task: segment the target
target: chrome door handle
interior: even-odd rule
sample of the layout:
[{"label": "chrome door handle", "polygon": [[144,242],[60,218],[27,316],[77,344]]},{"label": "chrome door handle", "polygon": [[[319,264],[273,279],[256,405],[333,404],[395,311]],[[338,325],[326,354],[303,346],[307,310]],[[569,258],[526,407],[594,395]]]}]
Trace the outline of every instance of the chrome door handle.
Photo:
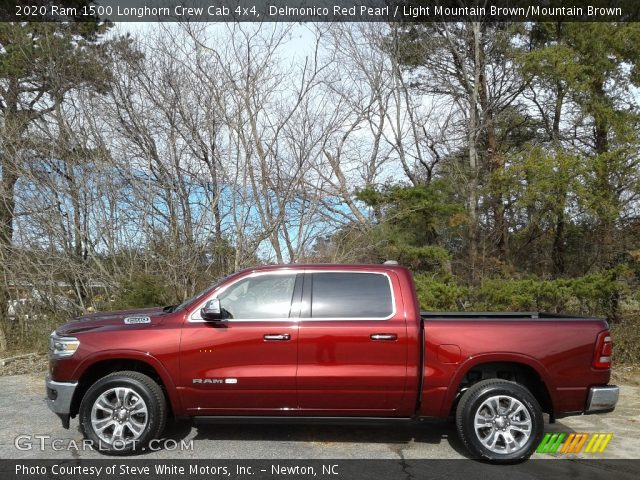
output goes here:
[{"label": "chrome door handle", "polygon": [[390,341],[397,340],[397,334],[376,333],[378,334],[371,334],[370,336],[371,340],[376,341]]},{"label": "chrome door handle", "polygon": [[263,337],[265,341],[287,341],[291,339],[290,334],[267,334]]}]

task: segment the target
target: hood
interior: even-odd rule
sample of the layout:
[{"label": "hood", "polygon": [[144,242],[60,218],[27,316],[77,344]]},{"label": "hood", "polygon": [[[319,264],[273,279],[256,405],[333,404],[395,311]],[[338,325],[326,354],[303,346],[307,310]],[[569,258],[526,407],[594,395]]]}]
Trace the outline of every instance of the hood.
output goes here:
[{"label": "hood", "polygon": [[[163,307],[152,307],[118,311],[100,312],[80,316],[72,321],[57,328],[56,331],[59,335],[70,335],[100,329],[113,329],[136,328],[157,325],[162,317],[168,313],[163,311]],[[130,323],[126,323],[124,319],[128,319]]]}]

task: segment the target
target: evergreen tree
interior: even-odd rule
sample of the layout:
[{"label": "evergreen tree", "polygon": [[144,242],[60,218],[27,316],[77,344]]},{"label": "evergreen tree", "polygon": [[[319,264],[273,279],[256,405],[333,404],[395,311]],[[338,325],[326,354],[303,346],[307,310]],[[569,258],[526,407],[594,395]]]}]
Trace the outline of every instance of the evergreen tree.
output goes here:
[{"label": "evergreen tree", "polygon": [[[100,59],[100,53],[104,46],[101,37],[111,25],[103,22],[77,22],[72,20],[67,22],[40,22],[0,23],[0,257],[0,279],[8,278],[5,270],[11,255],[16,209],[15,189],[23,172],[29,169],[29,158],[34,146],[30,132],[32,126],[59,106],[67,95],[75,89],[89,86],[97,91],[104,91],[108,83],[108,73]],[[4,280],[0,284],[0,351],[7,348],[6,330],[7,326],[8,296]]]}]

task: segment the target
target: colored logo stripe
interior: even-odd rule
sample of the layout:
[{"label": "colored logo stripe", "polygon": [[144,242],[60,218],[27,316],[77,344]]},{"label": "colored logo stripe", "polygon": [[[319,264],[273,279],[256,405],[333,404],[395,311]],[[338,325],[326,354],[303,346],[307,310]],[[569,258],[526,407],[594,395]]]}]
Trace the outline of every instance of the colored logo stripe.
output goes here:
[{"label": "colored logo stripe", "polygon": [[584,453],[603,453],[613,436],[613,433],[573,433],[569,434],[561,433],[546,433],[535,451],[538,453],[545,453],[552,454],[556,453],[565,454],[575,454],[580,453],[585,446]]},{"label": "colored logo stripe", "polygon": [[576,435],[576,439],[572,445],[569,449],[568,453],[579,453],[581,450],[588,437],[588,434],[587,434],[581,433],[583,434],[578,434]]},{"label": "colored logo stripe", "polygon": [[552,435],[553,434],[547,433],[539,445],[536,450],[537,453],[544,453],[546,450],[548,444]]},{"label": "colored logo stripe", "polygon": [[601,433],[603,434],[594,434],[587,447],[585,451],[587,453],[602,453],[606,447],[610,440],[613,434],[607,434]]},{"label": "colored logo stripe", "polygon": [[572,433],[571,433],[567,439],[559,453],[567,453],[567,451],[574,441],[574,439],[576,436],[576,434]]},{"label": "colored logo stripe", "polygon": [[566,435],[564,433],[560,433],[557,438],[555,442],[549,448],[549,453],[556,453],[562,442]]}]

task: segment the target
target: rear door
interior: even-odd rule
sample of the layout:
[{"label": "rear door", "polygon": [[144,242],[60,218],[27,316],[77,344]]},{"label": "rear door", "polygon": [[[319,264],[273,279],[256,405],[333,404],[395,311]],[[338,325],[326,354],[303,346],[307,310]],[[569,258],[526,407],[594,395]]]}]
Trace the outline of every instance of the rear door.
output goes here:
[{"label": "rear door", "polygon": [[297,361],[298,321],[303,273],[279,271],[254,273],[233,282],[213,294],[212,298],[217,297],[229,318],[221,322],[203,321],[199,315],[200,305],[186,320],[182,331],[181,346],[181,381],[180,390],[183,403],[190,413],[201,415],[235,414],[240,415],[262,414],[269,415],[280,414],[297,406],[295,378]]},{"label": "rear door", "polygon": [[304,415],[383,415],[394,416],[402,409],[406,385],[408,343],[403,301],[394,291],[399,292],[398,280],[393,272],[386,273],[359,271],[332,271],[320,270],[306,272],[303,289],[303,304],[299,329],[299,353],[297,379],[299,407]]}]

